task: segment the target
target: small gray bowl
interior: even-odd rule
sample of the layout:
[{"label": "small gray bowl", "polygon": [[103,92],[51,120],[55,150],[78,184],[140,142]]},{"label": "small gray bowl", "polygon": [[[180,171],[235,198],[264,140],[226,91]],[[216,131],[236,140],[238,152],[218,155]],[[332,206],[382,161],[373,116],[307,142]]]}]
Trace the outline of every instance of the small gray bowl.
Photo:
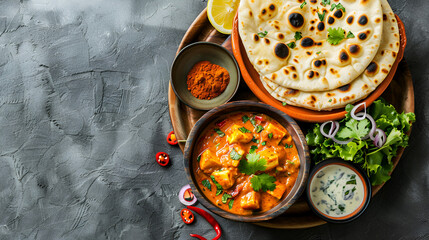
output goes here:
[{"label": "small gray bowl", "polygon": [[[208,42],[197,42],[187,46],[181,50],[174,60],[171,71],[171,85],[177,97],[184,103],[190,107],[199,110],[208,110],[221,105],[229,101],[234,95],[239,87],[240,73],[238,65],[232,54],[226,49],[220,45]],[[224,92],[215,98],[208,100],[199,99],[193,96],[187,88],[187,75],[194,65],[201,61],[209,61],[214,64],[216,64],[226,69],[229,73],[230,77],[230,81]]]}]

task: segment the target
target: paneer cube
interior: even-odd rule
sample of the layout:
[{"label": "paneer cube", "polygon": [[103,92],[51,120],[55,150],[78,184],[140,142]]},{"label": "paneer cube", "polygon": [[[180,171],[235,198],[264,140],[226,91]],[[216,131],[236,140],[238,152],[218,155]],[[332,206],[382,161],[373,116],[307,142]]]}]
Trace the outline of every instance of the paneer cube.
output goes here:
[{"label": "paneer cube", "polygon": [[261,159],[265,159],[267,162],[265,171],[271,170],[279,165],[279,161],[278,154],[274,153],[271,149],[266,149],[262,151],[259,151],[258,154],[259,154]]},{"label": "paneer cube", "polygon": [[241,206],[243,209],[254,210],[259,209],[260,207],[260,195],[258,192],[252,191],[246,194],[247,195],[242,196],[241,201]]},{"label": "paneer cube", "polygon": [[253,134],[251,133],[244,133],[238,129],[243,127],[235,124],[228,130],[227,140],[229,144],[238,143],[247,143],[251,141],[253,137]]},{"label": "paneer cube", "polygon": [[212,173],[212,175],[215,179],[223,188],[224,189],[228,189],[234,185],[235,180],[231,171],[227,169],[226,170],[216,171]]},{"label": "paneer cube", "polygon": [[208,149],[206,151],[205,150],[201,156],[200,163],[200,168],[203,170],[207,170],[211,168],[214,169],[220,168],[221,167],[221,163],[219,158],[217,157],[215,153],[214,153]]},{"label": "paneer cube", "polygon": [[265,130],[268,134],[271,133],[272,133],[272,137],[271,140],[273,143],[274,144],[278,144],[281,140],[287,133],[287,132],[283,127],[279,125],[275,125],[271,123],[269,123]]},{"label": "paneer cube", "polygon": [[267,191],[267,193],[278,199],[282,199],[281,198],[285,192],[286,190],[286,185],[281,183],[277,181],[274,183],[276,184],[276,188],[272,191]]}]

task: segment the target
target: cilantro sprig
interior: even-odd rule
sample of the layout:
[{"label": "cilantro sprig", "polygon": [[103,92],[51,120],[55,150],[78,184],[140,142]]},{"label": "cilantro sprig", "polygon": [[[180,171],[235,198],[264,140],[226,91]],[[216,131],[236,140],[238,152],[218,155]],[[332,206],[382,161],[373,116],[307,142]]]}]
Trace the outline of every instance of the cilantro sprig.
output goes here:
[{"label": "cilantro sprig", "polygon": [[272,176],[266,173],[262,173],[264,174],[257,175],[253,175],[251,179],[250,180],[252,187],[255,191],[260,191],[261,189],[264,193],[265,192],[269,190],[272,191],[276,188],[276,184],[274,182],[276,181],[275,177]]},{"label": "cilantro sprig", "polygon": [[262,38],[263,38],[269,33],[266,31],[262,32],[259,32],[257,35]]},{"label": "cilantro sprig", "polygon": [[341,41],[345,39],[345,30],[340,27],[336,28],[329,28],[328,31],[328,36],[327,41],[332,45],[338,45]]},{"label": "cilantro sprig", "polygon": [[254,174],[258,171],[265,171],[267,162],[265,158],[260,158],[260,155],[254,152],[246,155],[247,162],[246,160],[244,160],[240,161],[240,163],[238,167],[240,171],[241,172],[247,174],[245,175],[250,175]]}]

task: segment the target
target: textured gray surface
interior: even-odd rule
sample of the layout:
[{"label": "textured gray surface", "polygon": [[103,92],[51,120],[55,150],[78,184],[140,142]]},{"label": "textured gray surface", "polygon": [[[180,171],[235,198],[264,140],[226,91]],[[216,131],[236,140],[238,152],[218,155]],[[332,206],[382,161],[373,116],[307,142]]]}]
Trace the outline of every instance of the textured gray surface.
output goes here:
[{"label": "textured gray surface", "polygon": [[[186,182],[180,149],[167,146],[165,136],[171,130],[167,102],[169,71],[176,49],[187,28],[207,3],[201,0],[126,0],[122,1],[114,0],[0,0],[0,239],[189,239],[189,233],[199,233],[210,239],[215,235],[212,229],[201,217],[195,224],[188,226],[181,222],[179,212],[183,207],[177,199],[177,192]],[[391,179],[373,200],[365,214],[353,223],[342,225],[327,225],[305,230],[275,230],[262,228],[254,225],[229,221],[216,216],[224,231],[224,239],[271,239],[284,238],[307,239],[362,239],[364,235],[371,239],[429,239],[429,165],[428,161],[429,129],[429,70],[426,65],[429,54],[429,2],[425,0],[390,0],[392,7],[405,23],[408,37],[408,45],[405,54],[413,75],[415,84],[417,121],[408,148]],[[168,168],[160,168],[153,159],[157,151],[168,151],[172,157],[172,165]]]}]

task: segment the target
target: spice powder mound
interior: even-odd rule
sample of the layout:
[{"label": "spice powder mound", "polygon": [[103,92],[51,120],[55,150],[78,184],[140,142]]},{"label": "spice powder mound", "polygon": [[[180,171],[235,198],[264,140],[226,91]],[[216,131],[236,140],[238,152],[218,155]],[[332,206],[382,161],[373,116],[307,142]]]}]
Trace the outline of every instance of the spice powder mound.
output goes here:
[{"label": "spice powder mound", "polygon": [[200,99],[204,99],[208,100],[216,97],[223,93],[230,81],[230,76],[227,70],[219,65],[213,64],[208,61],[201,61],[194,65],[187,75],[187,83],[188,89],[194,97]]}]

